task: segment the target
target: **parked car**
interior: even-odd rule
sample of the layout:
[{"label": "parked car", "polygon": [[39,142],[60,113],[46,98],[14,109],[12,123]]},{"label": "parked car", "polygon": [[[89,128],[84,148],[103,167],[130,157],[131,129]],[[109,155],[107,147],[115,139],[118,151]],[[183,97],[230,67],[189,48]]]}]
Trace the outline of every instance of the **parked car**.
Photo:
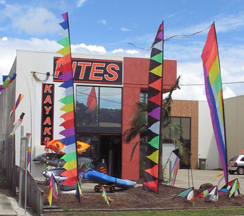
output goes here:
[{"label": "parked car", "polygon": [[[234,156],[232,156],[229,160],[229,165],[234,159],[236,160],[234,161],[234,162],[231,167],[230,167],[228,171],[230,174],[234,174],[236,172],[241,175],[243,175],[244,173],[244,155],[239,155],[236,157],[236,156],[235,154]],[[235,158],[235,157],[237,158],[236,159]]]}]

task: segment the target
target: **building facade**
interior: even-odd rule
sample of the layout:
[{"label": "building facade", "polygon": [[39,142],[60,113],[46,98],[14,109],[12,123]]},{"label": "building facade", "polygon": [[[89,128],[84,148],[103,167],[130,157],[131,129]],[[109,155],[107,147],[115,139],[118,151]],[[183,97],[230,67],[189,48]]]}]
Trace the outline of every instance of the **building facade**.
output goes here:
[{"label": "building facade", "polygon": [[[131,151],[135,141],[126,145],[122,139],[123,131],[130,127],[130,122],[133,117],[133,112],[136,102],[140,101],[140,93],[147,90],[149,63],[150,59],[112,56],[81,55],[75,54],[72,57],[72,67],[74,75],[74,86],[76,117],[76,126],[77,140],[90,144],[90,148],[85,152],[82,153],[82,156],[91,158],[95,169],[101,161],[106,163],[110,175],[126,179],[133,179],[135,180],[139,178],[139,146],[135,151],[135,157],[130,161]],[[16,164],[20,159],[20,138],[27,133],[31,133],[31,142],[30,140],[32,158],[45,152],[45,142],[54,139],[59,139],[64,138],[59,133],[63,130],[61,114],[65,113],[61,110],[62,104],[59,100],[63,97],[63,90],[58,86],[62,84],[58,79],[59,71],[55,70],[59,66],[55,63],[59,57],[57,53],[39,52],[34,52],[17,50],[15,60],[11,70],[17,74],[15,81],[1,94],[0,101],[5,101],[4,105],[0,107],[2,111],[4,120],[1,125],[3,140],[10,134],[13,127],[13,123],[24,111],[25,115],[22,123],[23,133],[21,136],[19,128],[15,133],[16,153]],[[164,60],[164,70],[163,72],[164,80],[163,92],[167,92],[176,79],[176,60]],[[43,165],[32,161],[31,164],[31,174],[37,179],[42,177]],[[7,124],[9,114],[19,94],[25,95],[24,96],[9,124]]]},{"label": "building facade", "polygon": [[[95,169],[101,161],[107,164],[109,174],[116,177],[133,180],[139,179],[140,159],[140,149],[138,145],[135,151],[132,160],[130,160],[131,152],[134,145],[138,140],[139,136],[126,145],[122,138],[123,132],[130,127],[131,120],[134,116],[135,105],[142,97],[146,96],[148,81],[149,59],[113,56],[83,55],[75,54],[71,56],[74,75],[74,85],[76,116],[76,127],[77,139],[90,144],[90,148],[81,154],[82,156],[91,158]],[[61,110],[62,104],[59,100],[63,97],[63,90],[58,86],[62,84],[57,78],[58,74],[56,62],[59,57],[57,53],[41,52],[36,52],[17,50],[15,60],[9,74],[16,72],[16,79],[0,94],[0,104],[1,120],[0,125],[1,139],[6,139],[12,131],[14,121],[18,119],[23,111],[25,115],[22,124],[22,135],[20,129],[16,130],[15,136],[16,150],[16,164],[19,165],[20,157],[20,139],[27,133],[32,133],[30,142],[32,159],[45,152],[45,141],[64,138],[59,133],[63,130],[61,114],[65,113]],[[206,169],[220,169],[221,165],[216,145],[207,101],[173,100],[170,121],[179,123],[183,128],[186,145],[192,154],[190,168],[198,169],[199,158],[206,158]],[[244,103],[244,96],[224,99],[225,111],[228,158],[243,150],[243,135],[242,130],[244,122],[244,116],[241,108]],[[163,91],[168,93],[171,84],[175,82],[177,75],[177,62],[173,60],[164,60],[163,78],[164,82]],[[167,136],[179,138],[166,129],[163,132],[163,164],[165,164],[171,152],[177,147],[167,140]],[[31,173],[35,179],[42,179],[43,164],[31,162]],[[9,120],[9,113],[13,108],[19,94],[24,94],[23,98],[15,112],[14,116]],[[189,168],[182,165],[180,168]],[[174,161],[173,154],[170,159]]]}]

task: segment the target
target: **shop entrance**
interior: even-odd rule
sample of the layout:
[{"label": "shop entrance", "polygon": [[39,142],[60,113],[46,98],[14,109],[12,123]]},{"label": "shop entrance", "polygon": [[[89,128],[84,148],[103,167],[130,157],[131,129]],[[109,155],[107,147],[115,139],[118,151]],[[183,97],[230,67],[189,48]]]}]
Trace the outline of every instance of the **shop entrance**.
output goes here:
[{"label": "shop entrance", "polygon": [[105,163],[107,167],[107,174],[112,176],[115,177],[121,178],[121,156],[122,148],[121,135],[100,135],[100,151],[99,155],[100,161],[101,162]]}]

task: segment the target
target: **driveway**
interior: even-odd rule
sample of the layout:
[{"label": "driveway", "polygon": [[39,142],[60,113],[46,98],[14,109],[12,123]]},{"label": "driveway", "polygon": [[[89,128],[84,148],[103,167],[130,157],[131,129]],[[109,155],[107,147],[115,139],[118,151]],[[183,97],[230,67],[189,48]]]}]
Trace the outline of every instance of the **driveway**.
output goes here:
[{"label": "driveway", "polygon": [[[195,170],[179,169],[178,172],[175,184],[174,187],[186,188],[194,186],[197,190],[202,184],[206,183],[210,183],[214,185],[218,185],[219,189],[225,185],[225,180],[223,179],[219,182],[220,179],[215,179],[214,181],[214,177],[222,173],[224,173],[220,170]],[[228,175],[229,181],[230,181],[236,178],[238,178],[240,185],[241,189],[243,188],[242,192],[243,190],[244,192],[244,175],[230,174]]]}]

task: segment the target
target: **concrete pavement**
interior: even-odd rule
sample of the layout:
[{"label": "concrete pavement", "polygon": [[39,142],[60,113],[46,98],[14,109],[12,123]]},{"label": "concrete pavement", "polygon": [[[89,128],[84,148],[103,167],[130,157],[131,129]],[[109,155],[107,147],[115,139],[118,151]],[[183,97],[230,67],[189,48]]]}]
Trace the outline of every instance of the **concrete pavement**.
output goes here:
[{"label": "concrete pavement", "polygon": [[3,215],[6,216],[17,216],[17,214],[12,205],[10,201],[5,194],[1,194],[0,192],[0,215],[3,216]]},{"label": "concrete pavement", "polygon": [[[192,170],[180,169],[178,172],[175,184],[174,186],[176,187],[183,188],[193,187],[194,186],[197,190],[202,184],[206,183],[210,183],[214,185],[218,185],[219,189],[225,185],[225,183],[224,178],[219,184],[219,179],[214,179],[214,177],[222,173],[222,171],[210,170]],[[19,215],[17,211],[14,207],[10,202],[8,198],[4,194],[0,194],[0,216],[7,215]],[[81,187],[82,187],[83,194],[84,193],[93,193],[94,191],[94,187],[97,183],[83,183]],[[234,174],[236,175],[229,175],[229,181],[234,180],[232,179],[238,178],[240,185],[241,189],[244,188],[244,175],[240,175]],[[170,173],[166,169],[165,175],[167,179],[168,174]],[[142,184],[137,184],[138,187]]]}]

